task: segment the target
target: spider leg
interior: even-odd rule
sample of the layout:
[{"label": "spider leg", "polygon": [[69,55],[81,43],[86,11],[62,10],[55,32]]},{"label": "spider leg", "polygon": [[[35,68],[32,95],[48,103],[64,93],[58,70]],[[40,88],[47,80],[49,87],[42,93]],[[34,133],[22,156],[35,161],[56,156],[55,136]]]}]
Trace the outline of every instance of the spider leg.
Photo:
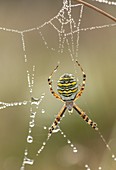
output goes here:
[{"label": "spider leg", "polygon": [[77,94],[74,100],[75,101],[81,96],[85,88],[86,76],[85,72],[84,72],[82,67],[81,66],[76,59],[76,62],[80,68],[82,72],[83,76],[83,82],[81,86],[80,90]]},{"label": "spider leg", "polygon": [[85,121],[90,125],[93,129],[98,130],[97,124],[90,119],[86,114],[87,113],[83,112],[74,102],[73,107]]},{"label": "spider leg", "polygon": [[54,96],[62,101],[63,101],[60,96],[56,93],[54,91],[52,87],[52,80],[51,79],[53,75],[57,70],[59,65],[57,65],[51,74],[48,79],[48,83],[50,88],[50,91],[52,94]]},{"label": "spider leg", "polygon": [[65,104],[64,104],[60,111],[55,119],[55,120],[52,125],[49,129],[49,131],[48,135],[49,137],[56,128],[58,124],[59,122],[60,124],[60,121],[66,109],[67,108]]}]

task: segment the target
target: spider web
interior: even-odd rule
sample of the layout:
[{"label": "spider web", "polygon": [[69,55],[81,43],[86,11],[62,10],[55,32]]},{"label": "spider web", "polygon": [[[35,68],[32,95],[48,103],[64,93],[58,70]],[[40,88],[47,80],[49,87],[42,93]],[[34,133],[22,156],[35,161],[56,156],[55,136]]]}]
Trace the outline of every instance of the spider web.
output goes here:
[{"label": "spider web", "polygon": [[[56,16],[51,19],[40,26],[20,31],[20,30],[1,27],[0,28],[1,31],[9,32],[13,34],[13,35],[16,34],[21,41],[24,60],[25,65],[24,66],[26,73],[29,91],[29,100],[25,100],[17,102],[0,102],[0,109],[3,110],[9,108],[7,107],[12,107],[25,106],[29,105],[30,110],[29,131],[28,129],[27,140],[27,145],[25,149],[23,162],[22,165],[21,170],[24,169],[26,164],[33,165],[34,161],[34,159],[29,158],[28,155],[28,143],[29,145],[33,143],[33,137],[32,132],[35,125],[36,116],[38,111],[39,106],[43,100],[45,94],[44,93],[37,98],[34,98],[33,95],[34,75],[35,70],[36,66],[33,66],[33,60],[31,56],[29,59],[29,51],[28,47],[30,47],[26,36],[36,32],[37,31],[42,39],[42,40],[47,48],[47,49],[51,49],[53,52],[64,53],[65,53],[65,49],[67,49],[71,58],[71,60],[75,66],[74,62],[78,57],[79,43],[80,37],[80,33],[84,31],[90,31],[99,29],[110,28],[116,26],[116,24],[108,24],[98,25],[87,27],[81,27],[81,23],[83,16],[83,9],[84,9],[83,5],[79,4],[74,4],[69,0],[64,0],[63,5],[61,9]],[[66,141],[70,146],[73,150],[73,152],[77,152],[77,149],[67,137],[61,129],[57,129],[65,139],[66,137]],[[57,42],[55,45],[53,40],[51,43],[48,36],[48,40],[46,34],[48,29],[51,33],[50,36],[55,35],[54,37]],[[45,143],[44,141],[42,147],[38,148],[37,155],[42,152],[47,143],[49,139],[47,139]],[[97,2],[101,2],[112,5],[116,5],[116,3],[115,2],[105,1],[99,1]],[[76,17],[72,15],[73,8],[78,14]],[[91,168],[86,163],[85,168],[88,170]],[[48,130],[46,126],[44,126],[44,130]],[[44,108],[43,110],[42,108],[41,112],[45,112]],[[98,169],[103,169],[100,167],[98,167]],[[115,156],[113,156],[113,157],[115,161]],[[107,142],[106,145],[107,147]]]}]

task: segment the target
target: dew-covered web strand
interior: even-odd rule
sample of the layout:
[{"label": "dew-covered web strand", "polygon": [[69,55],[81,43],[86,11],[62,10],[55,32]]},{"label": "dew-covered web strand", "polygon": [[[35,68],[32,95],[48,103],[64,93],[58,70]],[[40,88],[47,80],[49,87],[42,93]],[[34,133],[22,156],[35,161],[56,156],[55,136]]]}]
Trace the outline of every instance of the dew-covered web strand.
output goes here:
[{"label": "dew-covered web strand", "polygon": [[22,101],[18,102],[20,101],[14,102],[9,102],[11,103],[4,102],[0,102],[0,111],[2,109],[6,109],[8,107],[20,106],[24,105],[24,106],[31,103],[31,99],[30,101],[28,101],[24,100],[26,101]]},{"label": "dew-covered web strand", "polygon": [[116,157],[108,143],[107,144],[106,140],[100,131],[98,127],[97,133],[98,131],[98,134],[105,145],[108,150],[111,154],[111,158],[115,161],[116,161]]},{"label": "dew-covered web strand", "polygon": [[[30,109],[30,115],[29,126],[27,138],[27,146],[25,147],[24,156],[21,168],[20,169],[20,170],[24,170],[25,169],[25,165],[33,165],[34,161],[34,159],[30,159],[28,155],[28,144],[32,144],[33,142],[33,138],[32,133],[33,129],[35,126],[35,117],[36,119],[37,110],[38,108],[40,103],[41,103],[43,99],[45,94],[43,93],[40,98],[34,98],[32,95],[34,83],[35,70],[35,66],[33,66],[31,75],[30,72],[29,72],[27,64],[28,64],[27,56],[26,51],[26,46],[24,37],[24,33],[22,31],[21,33],[22,46],[24,55],[24,60],[26,68],[27,79],[29,91],[30,96],[31,100]],[[32,107],[33,104],[36,107]]]},{"label": "dew-covered web strand", "polygon": [[[42,94],[40,98],[34,98],[32,94],[33,91],[35,71],[35,66],[33,66],[31,75],[28,69],[26,69],[27,71],[26,70],[27,75],[27,79],[29,91],[30,96],[31,100],[30,109],[30,117],[29,126],[27,138],[27,146],[25,147],[24,156],[21,168],[20,169],[20,170],[24,170],[26,165],[28,164],[29,165],[33,165],[34,161],[34,159],[30,159],[28,155],[28,144],[32,144],[34,140],[32,134],[33,129],[35,126],[35,120],[37,112],[37,110],[39,106],[39,105],[42,101],[45,95],[44,93]],[[24,61],[26,65],[26,68],[28,68],[27,66],[28,62],[26,52],[26,46],[24,37],[24,33],[22,31],[21,33],[21,37],[23,50],[24,56]],[[36,107],[32,107],[33,104]]]},{"label": "dew-covered web strand", "polygon": [[[60,125],[59,127],[60,122],[59,122],[55,129],[51,132],[53,133],[49,133],[49,127],[48,129],[45,125],[44,128],[43,126],[44,130],[47,130],[47,137],[45,141],[44,141],[42,145],[38,150],[36,156],[40,156],[38,155],[44,150],[46,145],[47,145],[47,143],[50,139],[52,135],[56,133],[60,133],[61,135],[61,137],[62,135],[64,139],[65,138],[67,144],[71,147],[73,152],[76,153],[78,152],[76,151],[78,151],[76,146],[71,142],[72,141],[68,139],[66,134],[61,130]],[[62,118],[66,117],[65,116],[64,114]]]},{"label": "dew-covered web strand", "polygon": [[35,67],[34,65],[32,69],[32,73],[31,76],[28,70],[27,71],[27,76],[28,86],[31,97],[32,97],[32,90],[34,83],[34,77]]},{"label": "dew-covered web strand", "polygon": [[[69,42],[67,38],[66,41],[69,53],[71,58],[74,65],[75,74],[76,72],[77,74],[77,69],[75,60],[78,60],[78,55],[79,45],[80,31],[80,27],[82,18],[83,10],[83,4],[80,9],[80,12],[77,26],[76,33],[77,34],[76,37],[76,46],[75,44],[76,48],[75,53],[73,54],[69,44]],[[74,45],[74,42],[73,43]]]},{"label": "dew-covered web strand", "polygon": [[116,157],[108,143],[106,141],[104,137],[100,131],[98,129],[98,133],[100,137],[104,143],[107,149],[110,151],[112,159],[115,161],[116,161]]},{"label": "dew-covered web strand", "polygon": [[106,4],[108,5],[112,5],[116,6],[116,2],[114,1],[102,0],[91,0],[93,1]]},{"label": "dew-covered web strand", "polygon": [[[33,66],[32,72],[31,76],[30,74],[28,70],[27,69],[27,74],[28,86],[31,98],[30,111],[30,115],[29,126],[27,138],[27,144],[32,144],[33,142],[33,138],[32,133],[33,129],[35,126],[35,120],[37,112],[37,110],[45,95],[44,93],[42,94],[40,98],[37,99],[37,98],[32,97],[33,88],[34,82],[34,78],[35,66]],[[25,147],[25,148],[23,161],[20,170],[24,170],[25,169],[25,165],[33,165],[34,161],[34,159],[30,159],[28,155],[28,146]],[[36,106],[33,109],[32,105]]]},{"label": "dew-covered web strand", "polygon": [[[21,34],[22,46],[24,54],[24,60],[26,64],[27,62],[27,58],[26,51],[26,47],[24,37],[24,33],[23,32],[19,33]],[[28,72],[27,73],[28,75]]]},{"label": "dew-covered web strand", "polygon": [[[56,133],[60,132],[60,133],[63,137],[64,138],[66,139],[66,143],[71,147],[73,152],[76,153],[78,152],[76,151],[78,151],[76,146],[73,146],[75,145],[71,142],[72,141],[68,139],[66,135],[65,133],[64,135],[64,133],[58,125],[57,128],[53,130],[52,134],[50,134],[50,136],[49,134],[46,140],[47,141],[44,141],[41,147],[41,148],[38,149],[36,156],[40,156],[38,155],[44,150],[46,145],[47,145],[47,143],[50,139],[52,135],[53,134]],[[48,130],[49,129],[45,126],[44,125],[44,130]]]},{"label": "dew-covered web strand", "polygon": [[[72,50],[73,56],[75,54],[74,49],[74,41],[73,38],[74,40],[73,35],[73,28],[72,23],[74,22],[75,23],[71,15],[72,9],[71,4],[72,6],[71,1],[71,0],[69,2],[69,7],[68,14],[70,22],[70,25],[71,37]],[[75,26],[75,25],[74,24],[74,26]]]},{"label": "dew-covered web strand", "polygon": [[68,139],[66,135],[65,133],[64,135],[64,133],[61,129],[59,130],[61,135],[66,139],[66,143],[71,147],[74,153],[77,153],[78,151],[77,147],[71,142],[72,141]]},{"label": "dew-covered web strand", "polygon": [[80,31],[80,27],[83,13],[83,6],[82,4],[80,11],[79,19],[77,29],[77,35],[76,48],[76,61],[78,57],[79,41],[80,35],[79,36]]}]

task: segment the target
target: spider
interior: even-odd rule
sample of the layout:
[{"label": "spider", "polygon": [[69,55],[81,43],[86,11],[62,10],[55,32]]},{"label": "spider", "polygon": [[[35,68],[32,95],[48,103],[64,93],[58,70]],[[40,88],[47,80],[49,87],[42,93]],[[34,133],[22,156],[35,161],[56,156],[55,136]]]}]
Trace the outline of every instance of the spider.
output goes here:
[{"label": "spider", "polygon": [[56,66],[56,67],[51,74],[48,79],[49,87],[50,87],[50,91],[54,97],[55,96],[58,99],[62,101],[64,104],[63,106],[56,117],[52,125],[49,129],[48,137],[49,136],[50,136],[54,130],[58,127],[58,123],[60,123],[60,121],[63,115],[67,108],[69,112],[73,112],[73,107],[78,113],[93,129],[98,130],[97,124],[90,119],[86,114],[86,113],[79,108],[75,103],[75,102],[82,94],[85,88],[86,76],[86,75],[83,70],[83,69],[77,60],[76,61],[77,65],[79,66],[82,72],[83,76],[83,81],[79,91],[78,86],[76,78],[71,74],[66,73],[62,75],[59,79],[57,83],[57,88],[58,94],[54,92],[53,88],[52,87],[52,80],[51,80],[53,73],[57,71],[59,65]]}]

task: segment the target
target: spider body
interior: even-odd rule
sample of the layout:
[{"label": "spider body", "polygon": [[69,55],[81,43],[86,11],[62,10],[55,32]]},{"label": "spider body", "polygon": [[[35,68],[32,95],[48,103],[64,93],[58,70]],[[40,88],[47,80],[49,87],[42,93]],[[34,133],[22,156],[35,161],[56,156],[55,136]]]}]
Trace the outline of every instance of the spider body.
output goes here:
[{"label": "spider body", "polygon": [[79,108],[75,103],[75,102],[82,94],[85,88],[86,75],[83,70],[83,69],[80,64],[76,61],[77,64],[80,68],[82,72],[83,76],[83,81],[81,86],[79,90],[76,78],[71,74],[66,73],[61,76],[57,83],[57,88],[58,94],[54,92],[53,88],[52,87],[52,80],[51,80],[53,73],[57,71],[58,65],[57,66],[53,71],[51,75],[49,76],[48,81],[50,89],[50,91],[53,95],[54,96],[63,102],[64,102],[64,104],[60,111],[55,119],[55,120],[52,125],[49,129],[49,131],[48,138],[52,133],[52,132],[56,130],[58,126],[57,126],[66,110],[67,108],[69,112],[72,112],[73,108],[74,108],[83,119],[84,120],[93,128],[96,130],[98,130],[97,124],[90,119],[86,114],[86,113]]},{"label": "spider body", "polygon": [[77,82],[75,78],[72,74],[70,74],[66,73],[62,75],[58,81],[57,86],[57,90],[63,101],[69,101],[74,100],[75,97],[78,91],[78,86]]},{"label": "spider body", "polygon": [[78,92],[78,86],[76,78],[71,74],[67,73],[63,74],[60,78],[57,83],[57,90],[59,94],[63,101],[65,101],[66,105],[67,108],[69,112],[72,112],[73,110],[73,101],[75,97]]}]

